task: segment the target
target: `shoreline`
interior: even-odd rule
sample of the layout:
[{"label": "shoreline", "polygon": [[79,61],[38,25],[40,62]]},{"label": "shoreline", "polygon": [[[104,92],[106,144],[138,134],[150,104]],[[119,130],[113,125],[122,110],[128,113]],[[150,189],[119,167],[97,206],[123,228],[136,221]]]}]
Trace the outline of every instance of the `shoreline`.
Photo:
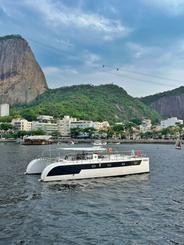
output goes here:
[{"label": "shoreline", "polygon": [[[148,139],[132,140],[128,140],[122,139],[124,140],[103,139],[102,142],[107,142],[107,144],[175,144],[176,142],[176,140],[171,140],[153,139]],[[53,144],[57,144],[62,143],[71,144],[72,141],[75,144],[92,144],[94,141],[94,139],[75,139],[70,138],[66,139],[54,140]],[[17,143],[17,140],[15,139],[0,139],[0,143]],[[181,140],[182,144],[184,144],[184,140]]]},{"label": "shoreline", "polygon": [[[176,140],[164,140],[158,139],[160,140],[155,139],[151,139],[145,140],[146,139],[134,140],[123,140],[103,139],[102,142],[104,141],[108,143],[106,144],[175,144],[176,142]],[[60,143],[66,143],[71,144],[71,141],[75,143],[73,144],[82,143],[87,143],[91,144],[95,141],[94,140],[88,139],[63,139],[58,142]],[[184,140],[182,140],[182,145],[184,142]]]}]

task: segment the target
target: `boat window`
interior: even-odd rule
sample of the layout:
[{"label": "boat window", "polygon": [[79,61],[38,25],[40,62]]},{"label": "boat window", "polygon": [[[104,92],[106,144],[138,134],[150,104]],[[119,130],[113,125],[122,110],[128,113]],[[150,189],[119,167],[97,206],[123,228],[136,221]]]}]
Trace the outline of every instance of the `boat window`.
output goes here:
[{"label": "boat window", "polygon": [[96,165],[91,165],[92,168],[96,168]]},{"label": "boat window", "polygon": [[112,166],[109,162],[107,165],[107,167],[111,167]]},{"label": "boat window", "polygon": [[134,161],[133,164],[135,165],[139,165],[139,161]]}]

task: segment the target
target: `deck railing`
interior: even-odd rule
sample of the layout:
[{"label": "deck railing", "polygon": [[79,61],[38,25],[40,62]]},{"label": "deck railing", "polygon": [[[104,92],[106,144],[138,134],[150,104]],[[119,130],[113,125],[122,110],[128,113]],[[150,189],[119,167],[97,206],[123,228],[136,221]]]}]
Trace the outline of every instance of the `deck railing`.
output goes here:
[{"label": "deck railing", "polygon": [[89,154],[90,158],[87,157],[87,155],[85,155],[84,159],[78,159],[76,158],[76,154],[70,154],[72,153],[66,154],[61,154],[61,151],[58,155],[58,156],[52,154],[52,152],[48,152],[48,156],[44,156],[43,153],[40,159],[47,160],[48,160],[52,162],[67,162],[71,160],[73,164],[74,163],[86,163],[86,161],[90,163],[97,162],[102,162],[111,160],[112,161],[117,160],[121,160],[136,159],[142,157],[146,157],[145,153],[144,155],[140,150],[133,150],[131,151],[124,151],[120,153],[104,153],[106,154],[99,153],[95,153],[96,156],[97,154],[97,158],[95,158],[94,159],[93,154]]}]

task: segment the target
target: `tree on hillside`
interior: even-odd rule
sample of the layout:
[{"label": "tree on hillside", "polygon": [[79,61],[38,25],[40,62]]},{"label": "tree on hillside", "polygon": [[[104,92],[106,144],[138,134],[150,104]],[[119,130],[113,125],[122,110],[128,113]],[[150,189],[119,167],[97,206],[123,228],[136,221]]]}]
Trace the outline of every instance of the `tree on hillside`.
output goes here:
[{"label": "tree on hillside", "polygon": [[91,127],[87,128],[86,128],[82,130],[83,133],[87,133],[91,139],[91,137],[96,131],[95,128]]},{"label": "tree on hillside", "polygon": [[18,131],[16,135],[17,138],[23,138],[23,136],[30,134],[26,131]]},{"label": "tree on hillside", "polygon": [[140,120],[142,119],[136,118],[132,119],[129,121],[136,125],[141,125],[142,121]]},{"label": "tree on hillside", "polygon": [[2,116],[4,117],[0,117],[0,122],[8,123],[11,122],[12,118],[11,116]]},{"label": "tree on hillside", "polygon": [[22,111],[21,114],[22,117],[29,121],[33,121],[37,119],[37,115],[35,111],[31,109],[26,109]]},{"label": "tree on hillside", "polygon": [[[123,124],[115,124],[114,126],[113,124],[112,130],[112,136],[114,136],[116,138],[125,138],[125,125]],[[109,131],[108,134],[109,136],[109,134],[111,131]]]},{"label": "tree on hillside", "polygon": [[69,131],[71,132],[71,136],[72,138],[76,138],[80,135],[81,131],[81,129],[79,128],[73,128]]},{"label": "tree on hillside", "polygon": [[2,130],[6,131],[10,129],[13,129],[13,126],[11,124],[7,123],[1,123],[0,126],[0,130]]},{"label": "tree on hillside", "polygon": [[32,135],[45,135],[45,131],[40,128],[31,132]]}]

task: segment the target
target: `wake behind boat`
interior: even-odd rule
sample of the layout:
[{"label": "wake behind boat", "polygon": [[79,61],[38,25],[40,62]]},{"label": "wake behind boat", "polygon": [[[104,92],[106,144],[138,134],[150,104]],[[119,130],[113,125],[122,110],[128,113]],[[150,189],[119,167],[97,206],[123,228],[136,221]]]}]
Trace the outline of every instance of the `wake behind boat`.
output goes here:
[{"label": "wake behind boat", "polygon": [[93,147],[89,148],[63,148],[62,150],[66,152],[62,158],[50,159],[50,161],[42,161],[37,159],[30,162],[25,173],[30,174],[36,173],[41,173],[41,181],[55,181],[68,180],[83,179],[92,178],[107,177],[120,176],[132,174],[149,173],[149,158],[145,156],[139,151],[135,151],[123,153],[113,153],[111,148],[98,148]]}]

